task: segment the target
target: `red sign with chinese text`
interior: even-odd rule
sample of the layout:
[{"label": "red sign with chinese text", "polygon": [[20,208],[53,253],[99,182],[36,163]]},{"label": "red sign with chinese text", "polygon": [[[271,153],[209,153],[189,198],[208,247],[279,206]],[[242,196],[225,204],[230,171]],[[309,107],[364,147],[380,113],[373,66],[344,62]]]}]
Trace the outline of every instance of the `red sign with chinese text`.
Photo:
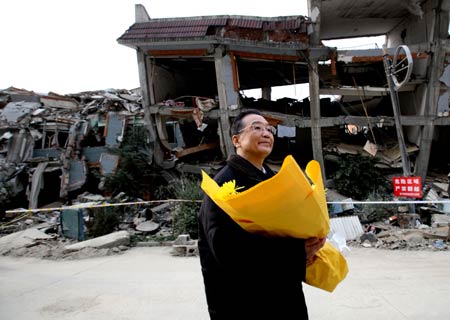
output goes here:
[{"label": "red sign with chinese text", "polygon": [[417,176],[407,177],[400,176],[402,177],[392,177],[393,184],[394,196],[399,197],[418,198],[422,198],[422,182],[421,177]]}]

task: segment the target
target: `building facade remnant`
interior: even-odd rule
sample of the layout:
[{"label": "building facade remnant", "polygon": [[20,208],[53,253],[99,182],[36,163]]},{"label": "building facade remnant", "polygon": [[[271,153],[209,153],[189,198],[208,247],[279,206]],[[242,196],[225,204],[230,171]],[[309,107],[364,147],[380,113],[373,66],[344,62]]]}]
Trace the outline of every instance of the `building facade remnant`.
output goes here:
[{"label": "building facade remnant", "polygon": [[[411,161],[411,173],[425,178],[432,153],[432,143],[438,148],[446,144],[450,122],[445,67],[448,63],[445,54],[448,43],[448,2],[419,1],[406,7],[401,0],[377,2],[369,6],[346,0],[330,1],[308,0],[309,17],[295,16],[269,18],[240,16],[221,16],[151,19],[143,5],[136,5],[136,22],[118,39],[119,43],[135,49],[138,55],[140,79],[148,128],[155,136],[155,161],[159,166],[171,159],[175,151],[167,143],[167,123],[173,123],[190,116],[198,122],[199,113],[205,125],[216,126],[222,159],[234,152],[229,136],[230,122],[239,111],[246,108],[259,108],[271,124],[292,128],[296,131],[295,137],[288,139],[278,136],[276,145],[282,150],[275,150],[271,160],[276,163],[287,154],[293,154],[301,164],[313,158],[317,159],[325,172],[326,160],[333,159],[332,150],[342,150],[341,146],[349,142],[366,155],[379,156],[397,168],[402,167],[402,160],[393,154],[398,153],[395,126],[383,62],[384,51],[380,48],[360,50],[337,50],[322,45],[323,40],[381,35],[386,35],[387,54],[392,58],[398,45],[407,45],[412,53],[414,64],[411,80],[400,89],[399,96],[402,129],[407,141],[407,151]],[[271,87],[309,83],[310,98],[302,101],[287,98],[271,101]],[[188,96],[199,96],[216,100],[218,108],[202,111]],[[260,88],[262,99],[246,98],[245,91]],[[358,139],[340,135],[350,126],[354,128]],[[450,152],[446,151],[438,166],[445,167],[450,161]],[[204,141],[200,139],[186,148],[196,147],[201,152],[208,148],[198,148]],[[214,133],[205,131],[202,137],[214,140]],[[334,95],[334,102],[323,96]]]}]

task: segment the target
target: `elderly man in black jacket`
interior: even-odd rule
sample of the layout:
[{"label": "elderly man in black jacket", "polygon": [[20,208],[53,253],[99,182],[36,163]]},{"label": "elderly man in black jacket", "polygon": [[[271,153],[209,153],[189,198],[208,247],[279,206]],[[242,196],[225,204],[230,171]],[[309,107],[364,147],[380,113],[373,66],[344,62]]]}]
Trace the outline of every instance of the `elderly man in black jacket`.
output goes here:
[{"label": "elderly man in black jacket", "polygon": [[[212,320],[223,319],[274,319],[278,320],[293,319],[309,319],[302,287],[307,262],[323,246],[325,239],[302,239],[282,237],[271,237],[247,232],[236,223],[206,195],[199,213],[199,250],[209,314]],[[227,160],[227,165],[214,177],[218,185],[235,179],[237,185],[247,189],[273,176],[274,172],[264,163],[265,158],[269,155],[273,147],[275,130],[257,110],[247,110],[237,116],[232,126],[232,140],[237,152]]]}]

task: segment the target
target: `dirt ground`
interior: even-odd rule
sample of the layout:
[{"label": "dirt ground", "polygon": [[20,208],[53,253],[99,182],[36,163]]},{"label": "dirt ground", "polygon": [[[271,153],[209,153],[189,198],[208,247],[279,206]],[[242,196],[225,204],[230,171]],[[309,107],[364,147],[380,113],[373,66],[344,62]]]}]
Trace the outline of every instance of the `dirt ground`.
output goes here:
[{"label": "dirt ground", "polygon": [[[83,320],[87,319],[106,320],[174,319],[193,320],[207,320],[208,316],[198,257],[173,257],[169,247],[136,247],[118,255],[72,260],[54,260],[20,257],[0,256],[0,301],[1,319]],[[450,278],[447,273],[450,260],[450,251],[429,251],[390,250],[358,247],[352,249],[347,257],[350,273],[332,294],[310,286],[303,285],[311,319],[320,320],[377,320],[381,319],[398,320],[440,320],[449,318],[448,301],[450,294]]]},{"label": "dirt ground", "polygon": [[[450,244],[441,234],[447,234],[448,227],[443,229],[438,233],[430,236],[430,231],[424,231],[416,229],[392,229],[387,232],[382,232],[376,235],[368,233],[355,240],[347,241],[347,245],[351,248],[370,248],[407,251],[446,251],[450,249]],[[68,252],[65,247],[78,241],[55,236],[49,239],[42,239],[34,241],[22,247],[5,250],[0,246],[0,256],[22,257],[46,259],[51,260],[69,260],[84,259],[122,254],[134,246],[145,246],[146,242],[134,243],[129,246],[121,246],[110,248],[99,249],[95,248],[85,248],[81,250]]]}]

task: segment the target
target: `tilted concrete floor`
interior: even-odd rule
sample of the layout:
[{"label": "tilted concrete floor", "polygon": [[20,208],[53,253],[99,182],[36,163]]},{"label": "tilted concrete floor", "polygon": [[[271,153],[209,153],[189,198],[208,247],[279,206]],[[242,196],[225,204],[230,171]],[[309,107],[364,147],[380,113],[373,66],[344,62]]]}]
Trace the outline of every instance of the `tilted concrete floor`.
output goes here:
[{"label": "tilted concrete floor", "polygon": [[[195,320],[208,319],[198,257],[172,257],[168,247],[151,248],[133,248],[123,254],[105,257],[66,261],[53,261],[23,258],[0,257],[0,320],[17,319],[57,319],[61,320],[92,319],[98,320],[109,319],[172,319]],[[311,319],[350,320],[354,319],[375,320],[450,319],[450,252],[412,251],[392,251],[358,248],[353,248],[348,258],[350,273],[332,294],[305,285],[305,293]]]}]

